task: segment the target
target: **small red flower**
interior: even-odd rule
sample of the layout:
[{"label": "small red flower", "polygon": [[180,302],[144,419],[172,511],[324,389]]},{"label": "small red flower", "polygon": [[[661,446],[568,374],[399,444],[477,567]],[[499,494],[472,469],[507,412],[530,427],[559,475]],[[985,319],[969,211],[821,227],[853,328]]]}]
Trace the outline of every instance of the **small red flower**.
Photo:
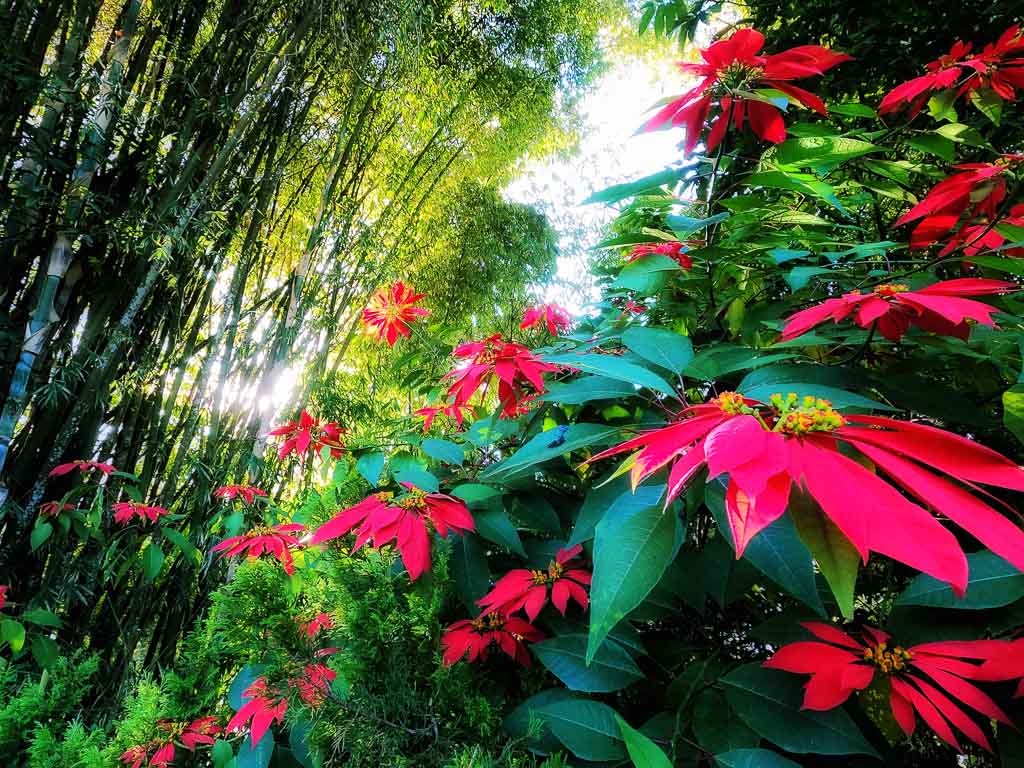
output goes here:
[{"label": "small red flower", "polygon": [[141,520],[147,520],[151,522],[156,522],[158,518],[168,514],[168,510],[162,507],[146,505],[135,501],[127,501],[113,504],[114,518],[117,523],[128,524],[134,516]]},{"label": "small red flower", "polygon": [[483,609],[483,615],[497,613],[508,616],[523,608],[530,622],[534,621],[546,603],[550,592],[551,601],[564,617],[570,597],[585,610],[588,605],[588,596],[586,588],[591,582],[591,572],[582,569],[582,563],[575,559],[582,551],[581,544],[570,548],[558,549],[555,560],[551,561],[546,571],[540,570],[516,569],[505,574],[487,595],[477,602]]},{"label": "small red flower", "polygon": [[424,417],[423,431],[428,432],[437,415],[442,414],[455,421],[460,430],[464,422],[466,413],[472,415],[473,407],[467,404],[459,405],[452,403],[442,406],[430,406],[421,408],[415,411],[415,415]]},{"label": "small red flower", "polygon": [[141,745],[137,745],[131,747],[119,756],[119,760],[130,768],[140,768],[141,764],[148,758],[148,751],[146,747]]},{"label": "small red flower", "polygon": [[345,450],[341,442],[342,436],[348,432],[335,422],[320,422],[313,418],[307,411],[303,410],[298,421],[291,421],[270,431],[267,436],[284,436],[285,438],[279,449],[279,458],[283,459],[291,452],[302,458],[310,454],[318,454],[324,446],[330,447],[332,458],[339,458]]},{"label": "small red flower", "polygon": [[726,39],[718,41],[700,52],[705,63],[678,63],[681,72],[703,78],[696,86],[664,107],[643,126],[644,131],[654,130],[667,124],[686,128],[685,153],[690,154],[698,142],[714,102],[718,102],[721,114],[712,127],[706,142],[707,151],[712,151],[724,137],[729,118],[739,130],[748,119],[755,134],[762,140],[778,143],[786,139],[786,129],[780,110],[773,103],[756,98],[752,92],[756,88],[770,88],[780,91],[794,101],[821,114],[826,114],[826,107],[819,97],[788,82],[821,74],[852,57],[819,46],[803,45],[774,55],[758,55],[764,44],[764,36],[754,29],[739,29]]},{"label": "small red flower", "polygon": [[211,745],[215,743],[215,736],[222,732],[222,728],[216,724],[218,719],[214,716],[207,716],[193,721],[186,726],[180,738],[183,745],[192,752],[200,745]]},{"label": "small red flower", "polygon": [[109,475],[117,469],[111,464],[102,462],[87,460],[76,460],[71,462],[59,465],[50,471],[49,477],[63,476],[77,469],[85,473],[95,470],[100,472],[105,476]]},{"label": "small red flower", "polygon": [[10,589],[9,585],[0,585],[0,612],[4,609],[7,603],[7,593]]},{"label": "small red flower", "polygon": [[243,704],[227,724],[225,731],[241,730],[245,725],[249,724],[251,739],[251,747],[255,750],[255,745],[260,741],[273,723],[283,724],[288,705],[288,698],[269,692],[264,677],[259,677],[243,692]]},{"label": "small red flower", "polygon": [[267,493],[257,487],[246,485],[226,485],[216,489],[213,493],[213,497],[228,501],[241,497],[246,504],[250,505],[254,504],[256,496],[267,497]]},{"label": "small red flower", "polygon": [[677,241],[668,241],[655,244],[642,244],[633,246],[625,262],[631,263],[649,255],[664,255],[676,261],[682,269],[689,271],[693,268],[692,258],[686,252],[692,243],[698,242],[702,245],[704,241],[689,241],[685,243]]},{"label": "small red flower", "polygon": [[329,614],[321,612],[308,622],[298,621],[298,625],[301,632],[311,639],[315,638],[322,630],[331,629],[335,626],[332,619]]},{"label": "small red flower", "polygon": [[245,553],[251,559],[257,558],[266,553],[272,554],[283,566],[287,574],[292,575],[295,571],[291,548],[301,546],[299,539],[293,534],[305,530],[302,524],[291,523],[272,526],[259,526],[242,535],[228,538],[212,548],[212,552],[223,552],[222,557],[233,557]]},{"label": "small red flower", "polygon": [[[197,719],[189,723],[165,720],[157,721],[156,727],[165,733],[159,738],[149,743],[148,748],[157,747],[149,763],[150,768],[165,768],[175,761],[175,745],[179,744],[193,753],[199,745],[212,745],[215,741],[215,736],[223,731],[216,723],[218,718],[211,716]],[[144,754],[147,748],[137,747],[133,749],[142,749]]]},{"label": "small red flower", "polygon": [[625,304],[622,311],[617,319],[620,320],[630,316],[646,313],[648,308],[645,304],[635,302],[631,299],[628,299]]},{"label": "small red flower", "polygon": [[906,108],[911,118],[917,115],[934,93],[956,88],[955,99],[983,88],[989,90],[1004,101],[1013,101],[1017,98],[1013,87],[1024,88],[1024,58],[1007,58],[1024,54],[1024,39],[1019,26],[1015,25],[1005,31],[996,43],[989,44],[980,53],[971,55],[972,45],[958,40],[947,54],[926,65],[927,73],[897,86],[885,95],[879,107],[880,115]]},{"label": "small red flower", "polygon": [[379,290],[371,299],[369,306],[363,310],[363,322],[367,329],[376,328],[377,341],[386,340],[389,346],[394,346],[399,336],[408,337],[410,333],[409,324],[430,314],[429,310],[414,305],[426,295],[415,293],[413,289],[399,281],[388,288]]},{"label": "small red flower", "polygon": [[[944,257],[961,248],[967,260],[978,254],[1000,248],[1006,244],[1006,238],[985,216],[969,219],[950,237],[938,255]],[[1006,217],[998,220],[999,224],[1008,224],[1019,227],[1024,227],[1024,204],[1019,204],[1012,207]],[[1013,257],[1024,256],[1024,248],[1005,248],[1005,255]],[[936,224],[936,229],[946,229],[946,224],[940,222]],[[941,217],[930,217],[935,220]]]},{"label": "small red flower", "polygon": [[47,517],[55,517],[62,512],[67,511],[72,511],[76,509],[76,505],[69,503],[60,504],[56,501],[50,501],[41,504],[38,511],[40,516]]},{"label": "small red flower", "polygon": [[964,297],[998,294],[1019,289],[1014,283],[978,278],[961,278],[937,283],[913,292],[904,284],[879,285],[870,293],[852,292],[797,312],[788,319],[782,333],[782,341],[794,339],[829,319],[836,323],[851,317],[857,326],[867,328],[876,324],[879,332],[888,340],[898,342],[912,324],[933,333],[967,339],[970,332],[968,320],[991,327],[996,327],[991,317],[998,309]]},{"label": "small red flower", "polygon": [[443,651],[443,665],[452,666],[467,654],[470,662],[487,659],[489,645],[496,644],[502,652],[525,667],[531,667],[532,661],[524,643],[542,641],[545,635],[521,618],[504,616],[496,613],[470,620],[457,621],[447,628],[442,638]]},{"label": "small red flower", "polygon": [[440,493],[427,493],[408,483],[402,483],[408,492],[393,502],[390,493],[373,494],[354,506],[344,510],[319,528],[312,536],[310,543],[317,544],[345,535],[358,525],[353,552],[372,539],[372,547],[377,548],[394,541],[400,553],[410,579],[414,581],[430,567],[430,542],[427,525],[428,521],[441,537],[447,537],[449,529],[460,535],[475,530],[473,519],[463,500]]},{"label": "small red flower", "polygon": [[572,322],[569,312],[557,304],[542,304],[526,309],[519,329],[527,329],[543,321],[552,336],[556,336],[560,331],[570,329]]},{"label": "small red flower", "polygon": [[879,673],[887,677],[891,687],[890,704],[894,718],[907,736],[912,735],[916,725],[915,710],[943,741],[962,752],[951,725],[984,749],[991,751],[988,739],[976,722],[959,705],[966,705],[984,717],[1013,727],[1008,717],[988,695],[968,680],[980,681],[1012,679],[1015,675],[999,676],[985,666],[993,659],[1012,649],[1009,641],[989,640],[930,642],[907,648],[890,644],[890,635],[866,625],[858,638],[830,624],[808,622],[801,624],[822,642],[810,641],[796,642],[783,647],[764,663],[764,667],[812,676],[805,687],[803,709],[823,711],[839,706],[854,692],[868,687]]},{"label": "small red flower", "polygon": [[469,360],[470,364],[447,373],[444,378],[454,379],[447,393],[456,406],[465,406],[482,385],[494,378],[498,379],[498,398],[502,405],[502,418],[513,418],[524,398],[530,394],[544,393],[545,389],[543,378],[544,373],[557,371],[559,367],[539,360],[526,346],[504,341],[499,333],[480,341],[462,344],[452,352],[455,357]]},{"label": "small red flower", "polygon": [[298,689],[301,700],[309,707],[316,708],[322,705],[330,690],[330,684],[337,677],[337,673],[322,664],[307,664],[304,668],[304,676],[298,676],[289,681],[292,686]]},{"label": "small red flower", "polygon": [[[923,507],[911,502],[881,477],[883,473],[907,493],[963,529],[1000,556],[1024,571],[1024,530],[967,490],[983,484],[1024,491],[1024,470],[1008,458],[968,439],[924,424],[866,415],[838,413],[828,401],[809,397],[773,395],[768,405],[727,392],[709,402],[683,409],[676,423],[647,433],[596,455],[591,461],[633,450],[631,474],[634,485],[671,463],[666,504],[674,500],[702,467],[707,466],[710,479],[727,473],[726,510],[738,558],[755,535],[785,513],[793,483],[807,492],[866,560],[872,550],[947,582],[962,596],[968,581],[968,563],[957,539]],[[868,458],[880,474],[875,473],[840,451],[840,441]]]}]

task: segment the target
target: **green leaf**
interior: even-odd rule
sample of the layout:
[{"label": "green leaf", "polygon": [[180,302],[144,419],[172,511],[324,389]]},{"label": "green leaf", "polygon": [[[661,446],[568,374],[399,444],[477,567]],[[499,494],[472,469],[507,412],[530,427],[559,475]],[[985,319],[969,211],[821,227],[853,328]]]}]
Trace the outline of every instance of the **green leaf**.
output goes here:
[{"label": "green leaf", "polygon": [[837,408],[854,408],[870,410],[895,411],[900,410],[861,395],[823,384],[795,381],[783,381],[744,387],[742,383],[736,390],[749,397],[766,403],[772,395],[777,393],[786,394],[790,392],[794,392],[801,396],[809,395],[828,400]]},{"label": "green leaf", "polygon": [[805,166],[840,163],[867,154],[884,151],[884,148],[856,139],[832,136],[790,139],[776,147],[773,159],[781,165]]},{"label": "green leaf", "polygon": [[721,679],[729,704],[749,727],[785,751],[800,754],[811,753],[823,755],[864,754],[881,759],[878,753],[865,739],[845,711],[839,708],[823,712],[802,709],[804,676],[764,668],[758,663],[751,663],[737,668]]},{"label": "green leaf", "polygon": [[938,128],[934,133],[957,143],[962,143],[976,147],[988,147],[989,145],[986,139],[982,136],[978,130],[962,123],[949,123]]},{"label": "green leaf", "polygon": [[30,546],[32,551],[36,550],[49,539],[53,532],[53,525],[47,522],[43,522],[35,526],[32,531],[30,537]]},{"label": "green leaf", "polygon": [[386,462],[386,456],[382,453],[372,453],[361,456],[356,462],[356,469],[367,481],[372,487],[377,487],[382,472]]},{"label": "green leaf", "polygon": [[853,617],[855,586],[861,558],[854,546],[808,495],[795,488],[790,493],[788,510],[794,522],[800,538],[810,551],[830,588],[843,616],[850,621]]},{"label": "green leaf", "polygon": [[239,749],[235,762],[236,768],[268,768],[274,752],[275,744],[272,730],[268,729],[260,741],[253,745],[251,739],[251,733],[247,734]]},{"label": "green leaf", "polygon": [[1004,411],[1003,416],[1004,425],[1020,442],[1024,443],[1024,384],[1017,384],[1004,392],[1002,399]]},{"label": "green leaf", "polygon": [[631,656],[617,643],[604,643],[590,661],[586,660],[587,635],[574,633],[562,635],[531,645],[531,650],[547,669],[573,691],[606,693],[620,690],[644,677]]},{"label": "green leaf", "polygon": [[56,642],[48,636],[37,636],[33,638],[31,645],[31,652],[38,665],[44,669],[51,669],[60,657],[60,651]]},{"label": "green leaf", "polygon": [[392,473],[396,482],[401,483],[410,483],[418,488],[428,492],[437,492],[439,489],[439,482],[435,475],[417,466],[411,464],[406,466],[402,470],[397,470]]},{"label": "green leaf", "polygon": [[801,768],[798,764],[772,751],[763,749],[737,749],[713,756],[715,761],[719,768]]},{"label": "green leaf", "polygon": [[616,721],[619,726],[629,757],[635,768],[672,768],[672,764],[661,748],[645,735],[632,727],[620,716],[616,715]]},{"label": "green leaf", "polygon": [[597,400],[612,399],[616,400],[636,395],[636,389],[631,383],[596,375],[579,377],[567,382],[558,382],[551,385],[546,394],[540,396],[538,400],[570,405],[576,405]]},{"label": "green leaf", "polygon": [[544,360],[550,363],[574,367],[585,373],[603,375],[617,380],[634,383],[668,395],[675,395],[674,388],[661,377],[648,369],[614,355],[598,354],[579,355],[575,354],[547,355]]},{"label": "green leaf", "polygon": [[627,755],[616,718],[617,712],[607,705],[587,699],[555,700],[538,709],[538,714],[554,735],[568,750],[581,759],[598,762],[623,760]]},{"label": "green leaf", "polygon": [[561,749],[562,745],[554,736],[547,727],[542,727],[539,734],[531,733],[531,720],[541,720],[540,713],[545,706],[561,701],[578,701],[579,697],[563,688],[559,687],[544,690],[532,696],[515,707],[506,717],[503,722],[504,729],[513,738],[525,741],[531,751],[541,754],[550,754]]},{"label": "green leaf", "polygon": [[569,426],[559,438],[545,432],[536,435],[506,459],[485,469],[479,477],[485,480],[508,480],[534,471],[537,465],[584,447],[610,444],[619,438],[619,429],[600,424],[578,423]]},{"label": "green leaf", "polygon": [[[792,520],[785,514],[758,533],[748,544],[742,556],[784,590],[811,608],[820,616],[826,615],[818,592],[811,555],[800,539]],[[735,552],[731,529],[728,522],[725,504],[726,489],[719,480],[709,481],[705,489],[705,502],[715,518],[720,533]]]},{"label": "green leaf", "polygon": [[25,639],[25,630],[23,625],[16,620],[5,618],[0,621],[0,640],[9,643],[12,653],[17,653],[22,649]]},{"label": "green leaf", "polygon": [[465,459],[465,455],[463,447],[451,441],[433,438],[427,438],[422,441],[421,448],[427,455],[441,462],[452,465],[461,466]]},{"label": "green leaf", "polygon": [[954,105],[957,94],[957,90],[951,88],[936,93],[929,98],[928,103],[929,114],[936,120],[945,120],[951,122],[956,122],[958,118]]},{"label": "green leaf", "polygon": [[295,760],[305,768],[315,768],[317,763],[310,751],[309,735],[313,727],[312,723],[306,719],[300,719],[291,726],[289,733],[289,747]]},{"label": "green leaf", "polygon": [[163,536],[173,543],[186,557],[191,559],[197,564],[202,563],[202,555],[196,547],[183,535],[178,531],[172,528],[164,526],[160,529]]},{"label": "green leaf", "polygon": [[727,704],[723,692],[708,688],[698,694],[694,704],[692,719],[693,729],[698,742],[704,749],[711,753],[726,752],[733,749],[759,746],[760,736],[745,725]]},{"label": "green leaf", "polygon": [[234,757],[234,752],[231,743],[221,739],[217,739],[211,750],[211,758],[215,768],[225,768]]},{"label": "green leaf", "polygon": [[674,214],[666,216],[666,222],[677,238],[683,239],[688,235],[719,223],[727,219],[732,215],[728,212],[721,212],[710,217],[704,218],[695,218],[682,215]]},{"label": "green leaf", "polygon": [[789,271],[784,277],[784,279],[794,293],[806,287],[812,278],[822,275],[827,275],[834,276],[835,272],[831,268],[812,266],[798,266]]},{"label": "green leaf", "polygon": [[62,620],[52,612],[48,610],[40,608],[35,608],[25,612],[20,616],[23,620],[37,625],[58,628],[62,628]]},{"label": "green leaf", "polygon": [[702,350],[696,354],[686,368],[685,375],[706,381],[712,381],[726,374],[742,370],[757,368],[781,361],[793,359],[799,355],[792,353],[767,353],[763,350],[759,350],[727,344],[722,344]]},{"label": "green leaf", "polygon": [[160,572],[162,568],[165,557],[163,551],[155,542],[151,542],[144,551],[142,557],[143,572],[147,581],[153,581]]},{"label": "green leaf", "polygon": [[795,250],[783,248],[775,248],[768,252],[776,264],[781,264],[791,260],[802,258],[810,255],[812,251],[806,250]]},{"label": "green leaf", "polygon": [[263,665],[246,665],[237,674],[229,687],[228,698],[229,705],[237,712],[243,704],[243,698],[245,690],[262,674],[265,668]]},{"label": "green leaf", "polygon": [[450,566],[457,593],[464,605],[474,616],[478,614],[480,609],[475,602],[487,593],[490,583],[490,576],[485,550],[479,537],[471,532],[464,535],[452,537],[452,550]]},{"label": "green leaf", "polygon": [[877,116],[875,110],[868,106],[857,102],[848,102],[840,104],[831,104],[828,108],[830,113],[853,117],[868,117],[873,118]]},{"label": "green leaf", "polygon": [[678,551],[686,528],[673,508],[663,510],[660,504],[639,508],[624,505],[608,511],[597,525],[593,557],[594,564],[591,597],[590,634],[586,660],[591,660],[613,627],[642,602],[656,585]]},{"label": "green leaf", "polygon": [[477,483],[466,483],[456,487],[451,491],[451,495],[462,499],[469,507],[479,506],[483,504],[493,497],[501,495],[501,491],[490,486]]},{"label": "green leaf", "polygon": [[477,533],[485,538],[504,547],[510,551],[524,558],[527,556],[517,531],[511,522],[500,499],[496,499],[483,509],[474,511],[473,515]]},{"label": "green leaf", "polygon": [[1002,607],[1024,598],[1024,574],[1002,558],[988,550],[967,555],[969,574],[966,595],[961,599],[956,596],[949,585],[923,573],[916,577],[896,601],[896,605],[909,605],[951,609],[978,610]]},{"label": "green leaf", "polygon": [[594,488],[588,493],[578,514],[567,546],[574,546],[593,538],[597,524],[609,513],[616,515],[624,514],[623,509],[637,511],[658,505],[665,491],[665,486],[642,485],[634,492],[630,490],[628,477],[622,476],[614,481]]},{"label": "green leaf", "polygon": [[641,357],[677,374],[681,374],[694,355],[692,344],[689,338],[668,329],[635,326],[626,330],[622,336],[623,343],[631,350]]},{"label": "green leaf", "polygon": [[907,144],[924,153],[937,156],[948,162],[953,162],[955,155],[955,147],[953,142],[949,139],[941,135],[930,133],[923,133],[906,139]]},{"label": "green leaf", "polygon": [[593,194],[584,200],[582,204],[589,204],[601,202],[610,203],[636,196],[644,192],[660,188],[665,185],[677,183],[690,169],[688,168],[669,168],[633,181],[614,185]]}]

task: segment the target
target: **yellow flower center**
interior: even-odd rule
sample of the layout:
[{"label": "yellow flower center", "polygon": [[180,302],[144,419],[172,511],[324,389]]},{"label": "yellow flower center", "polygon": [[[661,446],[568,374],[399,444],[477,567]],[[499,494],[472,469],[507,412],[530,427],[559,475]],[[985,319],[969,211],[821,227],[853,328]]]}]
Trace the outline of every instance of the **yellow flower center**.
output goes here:
[{"label": "yellow flower center", "polygon": [[745,90],[751,88],[756,81],[763,75],[763,68],[750,66],[742,62],[736,60],[717,72],[717,80],[729,90]]},{"label": "yellow flower center", "polygon": [[479,632],[502,630],[506,621],[504,617],[496,613],[491,613],[486,616],[482,616],[477,618],[472,621],[473,628]]},{"label": "yellow flower center", "polygon": [[562,577],[564,573],[564,566],[556,561],[550,561],[547,571],[537,569],[531,571],[531,576],[535,585],[540,586],[553,583]]},{"label": "yellow flower center", "polygon": [[897,284],[884,284],[874,287],[874,294],[881,296],[891,296],[900,293],[907,292],[909,289],[909,285],[896,283]]},{"label": "yellow flower center", "polygon": [[812,396],[799,397],[796,393],[788,393],[785,397],[777,393],[771,396],[770,403],[777,413],[777,417],[775,430],[786,434],[801,435],[813,432],[826,432],[835,430],[845,423],[844,417],[833,408],[830,401]]},{"label": "yellow flower center", "polygon": [[426,508],[426,492],[418,488],[414,488],[409,491],[407,495],[397,502],[398,506],[408,510],[422,510]]},{"label": "yellow flower center", "polygon": [[725,392],[715,399],[714,401],[724,413],[732,415],[737,415],[751,411],[745,404],[743,395],[733,392]]},{"label": "yellow flower center", "polygon": [[883,642],[873,648],[866,648],[863,654],[864,659],[871,662],[884,673],[889,674],[904,669],[908,661],[913,658],[913,654],[909,651],[900,646],[895,646],[890,650],[887,643]]}]

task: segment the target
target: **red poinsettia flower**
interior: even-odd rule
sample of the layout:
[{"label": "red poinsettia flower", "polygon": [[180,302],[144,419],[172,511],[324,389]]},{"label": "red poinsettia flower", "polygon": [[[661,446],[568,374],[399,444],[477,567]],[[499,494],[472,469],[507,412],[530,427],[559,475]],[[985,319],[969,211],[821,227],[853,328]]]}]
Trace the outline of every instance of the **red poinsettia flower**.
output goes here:
[{"label": "red poinsettia flower", "polygon": [[1011,726],[1009,718],[987,694],[968,680],[1004,680],[1013,678],[986,676],[984,663],[1012,645],[1007,641],[991,640],[932,642],[907,648],[890,644],[890,634],[865,625],[858,637],[829,624],[808,621],[802,625],[823,642],[811,641],[796,642],[783,647],[764,663],[764,667],[812,676],[805,687],[803,709],[823,711],[839,706],[855,691],[868,687],[879,673],[888,678],[890,685],[890,704],[894,718],[908,737],[915,731],[917,712],[943,741],[962,751],[951,725],[984,749],[991,751],[988,739],[973,717],[968,715],[960,705],[966,705],[984,717]]},{"label": "red poinsettia flower", "polygon": [[148,758],[148,751],[146,747],[142,745],[137,745],[131,747],[120,755],[119,760],[129,768],[140,768],[141,764]]},{"label": "red poinsettia flower", "polygon": [[212,495],[217,498],[228,501],[241,497],[246,504],[250,505],[254,504],[256,496],[267,497],[267,493],[257,487],[248,485],[227,485],[217,488]]},{"label": "red poinsettia flower", "polygon": [[895,225],[900,226],[920,219],[911,236],[911,249],[925,248],[941,240],[954,229],[965,213],[968,222],[976,218],[996,219],[1000,205],[1006,196],[1007,181],[1005,176],[1012,166],[1024,161],[1024,155],[1003,155],[998,161],[990,163],[969,163],[955,166],[961,173],[954,174],[935,185],[923,199],[897,221]]},{"label": "red poinsettia flower", "polygon": [[[961,225],[949,239],[939,253],[941,258],[961,248],[967,260],[980,253],[998,249],[1006,244],[1007,239],[994,225],[992,221],[983,216],[968,221]],[[1024,204],[1019,204],[1012,207],[1006,217],[999,219],[998,222],[1024,228]],[[1005,255],[1013,257],[1024,256],[1024,247],[1005,248]]]},{"label": "red poinsettia flower", "polygon": [[1015,698],[1024,697],[1024,638],[1008,642],[1005,646],[997,649],[982,663],[979,679],[994,681],[1020,679],[1014,695]]},{"label": "red poinsettia flower", "polygon": [[582,563],[576,558],[582,551],[581,544],[570,548],[560,548],[546,570],[514,569],[500,578],[490,592],[477,602],[483,609],[483,615],[498,613],[507,616],[523,608],[529,620],[533,622],[546,603],[550,592],[551,601],[564,617],[570,597],[585,610],[589,601],[586,588],[591,582],[591,573],[581,567]]},{"label": "red poinsettia flower", "polygon": [[329,614],[321,612],[307,623],[301,620],[297,621],[300,631],[310,639],[314,638],[323,630],[330,629],[334,627],[333,621]]},{"label": "red poinsettia flower", "polygon": [[544,321],[550,334],[555,337],[561,331],[570,328],[572,323],[569,312],[558,304],[542,304],[526,309],[519,329],[526,329]]},{"label": "red poinsettia flower", "polygon": [[47,517],[55,517],[63,511],[72,511],[76,509],[76,505],[69,503],[65,503],[61,504],[56,501],[50,501],[41,504],[38,511],[40,516]]},{"label": "red poinsettia flower", "polygon": [[253,750],[273,723],[283,724],[288,705],[288,698],[269,691],[265,679],[259,676],[243,693],[243,704],[227,724],[225,732],[240,730],[248,724],[250,729],[251,745]]},{"label": "red poinsettia flower", "polygon": [[502,418],[513,418],[523,399],[530,394],[544,393],[545,389],[543,378],[544,373],[557,371],[558,367],[540,360],[527,347],[503,340],[501,334],[496,334],[481,341],[466,343],[455,348],[453,355],[458,358],[469,360],[469,364],[447,373],[444,378],[454,379],[447,393],[455,405],[465,406],[481,386],[496,377],[498,381],[498,398],[502,405]]},{"label": "red poinsettia flower", "polygon": [[0,612],[4,609],[7,603],[7,593],[10,589],[9,585],[0,585]]},{"label": "red poinsettia flower", "polygon": [[117,469],[111,464],[102,462],[87,460],[76,460],[71,462],[59,465],[50,471],[49,477],[63,476],[77,469],[85,473],[95,470],[100,472],[105,476],[109,475]]},{"label": "red poinsettia flower", "polygon": [[836,323],[851,317],[859,327],[866,328],[875,325],[883,337],[897,343],[912,325],[933,333],[967,339],[970,332],[968,320],[991,327],[996,327],[991,315],[999,310],[991,306],[964,297],[1005,293],[1019,289],[1014,283],[978,278],[960,278],[936,283],[923,289],[912,291],[904,284],[879,285],[869,293],[852,292],[800,311],[788,318],[782,333],[782,341],[794,339],[829,319]]},{"label": "red poinsettia flower", "polygon": [[[197,719],[189,723],[165,720],[157,721],[156,727],[165,734],[149,744],[150,748],[157,747],[149,763],[150,768],[164,768],[175,761],[175,746],[179,743],[193,753],[199,745],[211,745],[215,743],[215,736],[222,732],[215,715]],[[145,747],[136,748],[146,751]]]},{"label": "red poinsettia flower", "polygon": [[371,299],[368,307],[363,310],[362,320],[367,329],[375,329],[377,341],[386,340],[389,346],[394,346],[399,336],[408,337],[410,332],[409,324],[430,314],[429,310],[414,305],[426,295],[422,293],[416,294],[412,288],[399,281],[388,288],[382,289],[375,293]]},{"label": "red poinsettia flower", "polygon": [[232,557],[245,554],[250,558],[257,558],[266,553],[273,555],[283,566],[286,573],[292,575],[295,571],[290,548],[301,546],[299,539],[293,534],[305,530],[302,524],[291,523],[272,526],[259,526],[242,535],[228,538],[212,548],[212,552],[223,552],[222,557]]},{"label": "red poinsettia flower", "polygon": [[546,637],[528,622],[520,618],[506,616],[495,613],[470,620],[461,620],[454,623],[447,628],[442,638],[443,651],[443,664],[449,667],[467,655],[470,662],[486,659],[490,645],[494,644],[509,657],[526,667],[530,667],[533,663],[524,643],[541,641]]},{"label": "red poinsettia flower", "polygon": [[443,406],[430,406],[421,408],[415,411],[415,415],[424,417],[424,422],[423,431],[428,432],[437,415],[442,414],[455,421],[458,427],[462,428],[465,418],[465,414],[472,414],[473,407],[467,404],[459,405],[454,403],[450,403]]},{"label": "red poinsettia flower", "polygon": [[635,438],[595,456],[591,461],[640,448],[632,458],[631,474],[634,485],[670,463],[667,503],[676,498],[699,469],[707,465],[710,478],[728,473],[726,510],[738,558],[755,535],[785,513],[793,484],[806,491],[866,559],[872,550],[947,582],[962,596],[968,579],[967,561],[955,537],[925,509],[909,500],[877,474],[840,451],[840,441],[860,452],[904,491],[974,536],[988,548],[1024,571],[1024,530],[967,490],[981,484],[1024,491],[1024,470],[1009,459],[966,438],[923,424],[861,414],[841,415],[825,400],[806,397],[773,395],[768,405],[726,392],[710,402],[683,409],[678,422]]},{"label": "red poinsettia flower", "polygon": [[629,298],[623,306],[622,311],[618,317],[619,320],[635,315],[646,313],[649,308],[644,304],[635,302]]},{"label": "red poinsettia flower", "polygon": [[289,681],[292,686],[298,689],[301,700],[309,707],[316,708],[322,705],[330,690],[330,684],[337,676],[336,672],[322,664],[308,664],[304,667],[303,676],[297,676]]},{"label": "red poinsettia flower", "polygon": [[298,421],[291,421],[270,431],[267,436],[286,436],[279,449],[279,458],[284,459],[288,454],[293,452],[301,458],[311,454],[319,454],[324,445],[329,447],[332,458],[338,458],[345,452],[341,442],[342,436],[348,432],[335,422],[320,422],[312,417],[307,411],[303,410]]},{"label": "red poinsettia flower", "polygon": [[414,581],[430,567],[430,544],[427,521],[441,537],[447,537],[449,529],[459,534],[475,530],[473,518],[464,502],[460,499],[439,493],[428,493],[408,483],[402,483],[408,493],[394,501],[390,493],[378,493],[341,512],[318,529],[311,538],[310,543],[317,544],[345,535],[358,525],[353,552],[371,540],[374,549],[395,541],[410,579]]},{"label": "red poinsettia flower", "polygon": [[147,520],[151,522],[156,522],[158,518],[168,514],[168,510],[162,507],[147,505],[133,501],[113,503],[114,518],[117,523],[128,524],[134,516],[141,520]]},{"label": "red poinsettia flower", "polygon": [[685,153],[690,154],[698,142],[714,102],[718,102],[721,114],[713,126],[706,141],[707,151],[713,150],[721,140],[731,119],[738,130],[748,118],[755,134],[762,140],[778,143],[786,139],[786,129],[780,110],[767,99],[758,98],[751,92],[756,88],[769,88],[780,91],[794,101],[821,114],[826,114],[826,107],[819,97],[788,82],[821,74],[852,57],[819,46],[803,45],[774,55],[758,55],[764,44],[764,36],[754,29],[739,29],[726,39],[715,42],[701,53],[704,63],[678,63],[680,71],[703,78],[695,87],[663,108],[645,124],[642,130],[650,131],[669,123],[674,126],[683,125],[686,130]]},{"label": "red poinsettia flower", "polygon": [[1014,87],[1024,88],[1024,58],[1012,58],[1024,55],[1024,39],[1019,26],[1015,25],[1005,31],[998,41],[987,46],[978,54],[971,54],[973,46],[958,40],[947,54],[926,65],[927,73],[897,86],[885,95],[879,107],[879,114],[885,114],[905,108],[911,118],[917,115],[933,94],[955,88],[954,100],[984,87],[1004,101],[1015,101]]},{"label": "red poinsettia flower", "polygon": [[686,252],[692,244],[698,243],[702,245],[704,241],[689,241],[685,243],[677,241],[668,241],[655,244],[642,244],[633,246],[625,262],[631,263],[650,255],[664,255],[676,261],[682,269],[689,271],[693,268],[693,260]]}]

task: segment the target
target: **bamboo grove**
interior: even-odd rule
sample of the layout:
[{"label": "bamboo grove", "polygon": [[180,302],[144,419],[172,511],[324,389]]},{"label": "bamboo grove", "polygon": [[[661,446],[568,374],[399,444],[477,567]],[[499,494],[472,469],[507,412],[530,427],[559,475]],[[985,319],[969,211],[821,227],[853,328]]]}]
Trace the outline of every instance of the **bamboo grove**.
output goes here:
[{"label": "bamboo grove", "polygon": [[[182,635],[203,609],[224,568],[184,555],[207,549],[214,483],[272,478],[264,463],[265,435],[275,418],[316,396],[344,409],[329,393],[339,374],[373,362],[352,362],[360,312],[372,290],[402,274],[437,294],[449,292],[445,322],[457,328],[525,301],[526,285],[542,281],[554,267],[553,237],[539,213],[503,201],[497,192],[521,156],[558,151],[572,142],[574,104],[599,67],[597,31],[612,10],[594,2],[523,0],[501,3],[436,0],[185,0],[3,0],[0,29],[6,50],[0,70],[0,498],[3,510],[0,568],[19,593],[66,606],[71,645],[86,644],[112,669],[109,697],[137,661],[144,670],[171,664]],[[38,505],[72,487],[46,475],[61,460],[103,456],[127,472],[140,497],[185,516],[176,526],[186,537],[159,578],[145,584],[134,537],[81,536],[72,547],[46,547],[32,535]],[[273,396],[284,376],[302,380],[283,403]],[[487,284],[496,296],[468,295]]]}]

